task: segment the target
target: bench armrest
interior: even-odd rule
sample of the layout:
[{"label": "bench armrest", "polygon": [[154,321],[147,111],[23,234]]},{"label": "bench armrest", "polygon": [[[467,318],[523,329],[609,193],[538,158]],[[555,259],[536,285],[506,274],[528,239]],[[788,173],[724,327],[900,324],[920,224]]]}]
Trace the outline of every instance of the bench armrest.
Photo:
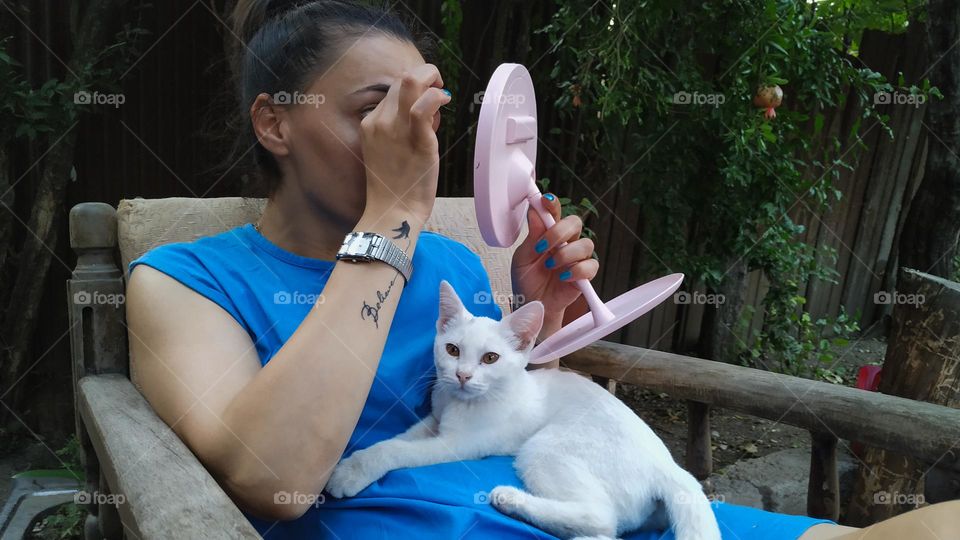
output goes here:
[{"label": "bench armrest", "polygon": [[101,472],[113,494],[117,495],[119,513],[127,536],[146,539],[163,538],[202,538],[206,539],[261,538],[255,529],[209,473],[175,433],[157,416],[142,395],[127,378],[120,374],[88,375],[79,380],[77,404],[100,464]]},{"label": "bench armrest", "polygon": [[717,406],[823,433],[912,456],[960,471],[955,444],[960,438],[960,409],[745,367],[604,341],[599,341],[561,359],[564,366],[599,377],[621,381],[690,401]]}]

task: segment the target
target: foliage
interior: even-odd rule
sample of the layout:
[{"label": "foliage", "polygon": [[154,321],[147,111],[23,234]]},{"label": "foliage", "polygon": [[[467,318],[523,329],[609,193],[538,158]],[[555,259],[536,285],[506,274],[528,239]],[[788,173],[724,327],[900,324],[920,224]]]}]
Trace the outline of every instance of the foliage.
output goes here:
[{"label": "foliage", "polygon": [[[441,24],[443,28],[443,36],[437,38],[436,52],[438,65],[442,66],[444,87],[451,91],[454,98],[446,108],[452,112],[456,107],[465,105],[457,102],[463,99],[458,88],[462,53],[457,38],[460,34],[463,14],[461,3],[457,0],[444,0],[440,7],[441,19]],[[446,114],[441,116],[445,128],[439,131],[451,138],[449,142],[455,141],[455,114]]]},{"label": "foliage", "polygon": [[87,512],[83,507],[73,503],[66,503],[57,508],[57,512],[44,518],[32,537],[43,540],[53,540],[82,539]]},{"label": "foliage", "polygon": [[[594,4],[588,0],[562,1],[551,22],[539,31],[549,35],[553,64],[550,77],[557,89],[556,107],[576,120],[583,158],[601,170],[597,177],[620,179],[642,206],[650,230],[648,271],[657,273],[659,261],[667,261],[710,289],[720,287],[730,270],[741,261],[763,272],[771,286],[763,304],[766,321],[754,344],[740,343],[748,358],[777,365],[784,371],[796,372],[813,356],[823,357],[824,334],[836,330],[845,335],[857,326],[846,315],[811,322],[797,291],[811,279],[834,281],[835,252],[816,251],[802,240],[804,225],[794,220],[801,209],[819,215],[843,196],[835,184],[843,168],[850,169],[867,133],[877,128],[893,134],[873,102],[877,93],[898,91],[929,95],[938,94],[926,81],[922,87],[897,88],[856,58],[854,48],[866,28],[903,29],[908,19],[915,22],[923,3],[843,0],[813,3],[796,0],[722,0],[700,4],[638,1]],[[781,85],[786,96],[773,121],[751,103],[759,86]],[[826,123],[835,109],[843,109],[849,96],[862,112],[844,134],[827,129]]]},{"label": "foliage", "polygon": [[809,313],[802,309],[805,300],[804,296],[795,295],[785,301],[789,309],[784,313],[768,312],[767,316],[771,322],[765,330],[765,337],[756,339],[753,346],[744,354],[745,363],[758,364],[765,368],[796,376],[814,377],[838,384],[846,384],[851,375],[840,363],[834,348],[847,345],[852,337],[860,330],[857,318],[848,316],[841,306],[840,314],[835,319],[820,318],[813,320]]},{"label": "foliage", "polygon": [[63,447],[55,452],[65,467],[75,476],[79,479],[82,479],[82,452],[80,444],[75,434],[72,434]]},{"label": "foliage", "polygon": [[[32,538],[47,540],[79,539],[83,537],[83,530],[87,512],[83,507],[73,503],[67,503],[58,507],[56,512],[45,517],[34,530]],[[71,435],[64,447],[55,452],[66,467],[68,471],[82,481],[84,477],[81,461],[81,450],[79,441],[75,435]]]},{"label": "foliage", "polygon": [[916,21],[923,16],[926,9],[926,0],[821,0],[811,7],[818,11],[818,16],[823,26],[838,36],[843,36],[852,52],[859,51],[859,33],[864,29],[876,29],[891,33],[897,33],[905,31],[910,21]]},{"label": "foliage", "polygon": [[0,144],[8,144],[13,140],[25,138],[32,141],[41,136],[62,134],[72,126],[83,112],[91,110],[96,104],[81,98],[84,93],[119,93],[119,75],[142,53],[137,44],[148,31],[127,23],[116,36],[113,43],[96,53],[92,60],[77,67],[72,67],[66,77],[49,79],[37,88],[33,87],[22,74],[23,66],[8,53],[10,37],[0,37],[0,117]]},{"label": "foliage", "polygon": [[[9,380],[22,380],[34,362],[30,358],[48,277],[57,242],[62,239],[59,226],[66,211],[67,182],[77,177],[72,165],[79,130],[74,129],[83,112],[101,109],[99,95],[118,98],[120,79],[143,53],[137,44],[146,33],[129,15],[138,14],[147,3],[104,0],[74,5],[75,9],[56,11],[63,17],[41,18],[62,32],[69,28],[69,34],[55,43],[57,51],[44,44],[49,54],[36,54],[38,36],[25,25],[1,25],[16,30],[16,39],[0,34],[0,160],[3,166],[0,172],[0,206],[0,276],[0,301],[4,305],[0,355],[0,361]],[[12,406],[0,413],[0,424],[14,421],[14,410],[24,405],[26,382],[10,389],[9,402]],[[30,9],[45,9],[25,2],[9,2],[3,7],[14,16],[18,10],[28,16]],[[44,81],[35,76],[45,72],[46,63],[59,75]],[[24,170],[18,170],[23,162],[40,156]],[[29,68],[20,64],[29,58]],[[13,226],[15,218],[22,226]],[[28,179],[41,179],[33,184]]]},{"label": "foliage", "polygon": [[[565,217],[569,215],[576,215],[581,216],[584,220],[591,215],[599,217],[598,211],[592,202],[587,197],[582,197],[580,201],[575,203],[569,197],[557,196],[561,206],[561,217]],[[547,177],[542,177],[537,179],[538,186],[542,193],[548,193],[550,190],[550,179]],[[582,236],[593,239],[597,238],[595,232],[584,224],[582,232]]]}]

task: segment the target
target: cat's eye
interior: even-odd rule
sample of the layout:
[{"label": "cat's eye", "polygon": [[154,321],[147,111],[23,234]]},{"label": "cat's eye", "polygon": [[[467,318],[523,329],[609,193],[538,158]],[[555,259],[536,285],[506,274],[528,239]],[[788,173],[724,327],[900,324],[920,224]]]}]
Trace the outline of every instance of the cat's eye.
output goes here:
[{"label": "cat's eye", "polygon": [[489,352],[484,354],[482,358],[482,362],[486,364],[490,364],[494,363],[499,359],[499,355],[493,352]]},{"label": "cat's eye", "polygon": [[447,343],[446,346],[446,352],[450,355],[456,357],[458,357],[460,352],[458,347],[455,345],[451,343]]}]

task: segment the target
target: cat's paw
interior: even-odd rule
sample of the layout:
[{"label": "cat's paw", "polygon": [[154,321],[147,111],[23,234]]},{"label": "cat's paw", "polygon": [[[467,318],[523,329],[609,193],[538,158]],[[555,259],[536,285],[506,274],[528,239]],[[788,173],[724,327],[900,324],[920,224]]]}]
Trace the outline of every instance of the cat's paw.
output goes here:
[{"label": "cat's paw", "polygon": [[496,509],[505,514],[514,515],[518,506],[520,505],[526,493],[514,486],[502,485],[494,488],[489,495],[490,502]]},{"label": "cat's paw", "polygon": [[365,459],[358,452],[337,464],[324,489],[331,495],[336,498],[352,497],[383,476],[373,471]]}]

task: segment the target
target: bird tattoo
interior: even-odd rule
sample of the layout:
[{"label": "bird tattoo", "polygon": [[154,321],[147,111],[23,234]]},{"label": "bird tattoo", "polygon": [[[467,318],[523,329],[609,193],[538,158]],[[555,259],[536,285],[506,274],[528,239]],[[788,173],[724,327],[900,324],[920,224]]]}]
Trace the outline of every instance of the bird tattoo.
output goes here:
[{"label": "bird tattoo", "polygon": [[400,227],[392,229],[392,231],[399,233],[392,238],[396,239],[403,238],[408,238],[410,227],[407,221],[404,219]]}]

